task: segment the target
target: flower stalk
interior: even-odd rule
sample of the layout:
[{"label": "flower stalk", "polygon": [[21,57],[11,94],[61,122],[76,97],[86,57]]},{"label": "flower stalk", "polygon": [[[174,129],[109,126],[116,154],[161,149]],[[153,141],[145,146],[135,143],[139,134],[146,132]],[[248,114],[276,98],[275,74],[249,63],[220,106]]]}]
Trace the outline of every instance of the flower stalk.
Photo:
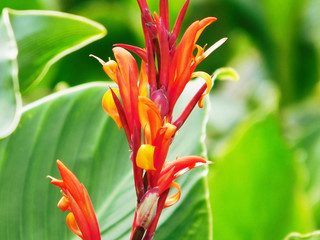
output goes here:
[{"label": "flower stalk", "polygon": [[[221,39],[206,50],[206,46],[202,47],[197,45],[197,41],[205,28],[216,21],[216,17],[209,17],[192,23],[183,34],[181,40],[176,42],[190,1],[186,0],[171,31],[169,27],[169,5],[168,0],[159,0],[159,13],[151,14],[146,0],[137,0],[140,8],[142,26],[145,42],[145,48],[123,44],[116,44],[113,50],[115,60],[110,59],[106,62],[98,57],[90,55],[99,61],[104,71],[115,83],[117,87],[108,89],[102,99],[102,106],[105,111],[115,122],[119,129],[124,129],[131,154],[130,159],[132,164],[137,203],[130,238],[132,240],[150,240],[154,237],[158,222],[163,209],[173,206],[179,201],[181,194],[180,185],[174,180],[195,167],[212,163],[198,156],[185,156],[172,160],[167,161],[167,154],[177,132],[183,125],[196,105],[203,108],[203,99],[210,91],[213,84],[212,77],[205,72],[195,71],[197,66],[217,48],[226,41],[226,38]],[[52,179],[52,183],[60,187],[65,194],[59,206],[63,211],[67,209],[73,214],[67,222],[71,230],[85,240],[100,239],[99,227],[91,203],[84,206],[81,196],[89,197],[83,186],[78,182],[73,174],[62,163],[57,162],[63,180]],[[173,113],[177,102],[189,81],[195,78],[202,78],[204,82],[198,90],[177,119],[173,119]],[[77,211],[67,202],[75,195],[82,213],[89,215],[83,219],[78,217]],[[140,67],[130,52],[136,54],[141,60]],[[67,179],[73,179],[72,181],[77,187],[70,186]],[[169,193],[172,188],[177,191],[173,194]]]},{"label": "flower stalk", "polygon": [[[186,0],[171,31],[169,27],[169,7],[168,0],[159,0],[159,13],[151,14],[146,0],[137,0],[141,13],[141,19],[145,42],[144,48],[123,44],[116,44],[113,51],[116,60],[110,60],[106,62],[95,56],[103,66],[103,70],[119,87],[107,90],[102,102],[104,109],[115,121],[119,128],[124,128],[131,153],[130,159],[132,164],[137,198],[137,206],[130,239],[152,239],[154,235],[162,210],[177,203],[181,195],[180,185],[173,180],[197,166],[211,163],[200,157],[194,156],[182,157],[167,163],[168,150],[176,134],[197,104],[202,109],[204,96],[208,94],[212,86],[212,78],[208,73],[195,71],[197,65],[207,57],[217,48],[226,41],[226,38],[221,39],[206,50],[196,43],[204,29],[212,23],[216,21],[216,17],[209,17],[191,24],[184,33],[180,42],[176,42],[190,1]],[[177,119],[173,119],[173,113],[176,103],[188,82],[197,77],[205,81]],[[141,60],[140,71],[135,60],[129,51],[135,53]],[[170,196],[168,191],[172,188],[176,188],[176,193]]]}]

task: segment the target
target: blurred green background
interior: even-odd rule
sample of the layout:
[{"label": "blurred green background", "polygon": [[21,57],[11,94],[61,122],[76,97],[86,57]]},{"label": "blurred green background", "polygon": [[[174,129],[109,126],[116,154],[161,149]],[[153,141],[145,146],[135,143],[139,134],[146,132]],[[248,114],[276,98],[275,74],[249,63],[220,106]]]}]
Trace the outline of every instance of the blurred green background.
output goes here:
[{"label": "blurred green background", "polygon": [[[320,60],[320,0],[191,0],[184,24],[183,29],[196,20],[209,16],[216,16],[219,20],[206,29],[199,40],[199,45],[211,44],[223,37],[229,37],[228,41],[198,66],[198,70],[213,73],[215,69],[226,66],[234,68],[240,76],[240,82],[217,82],[211,93],[211,108],[207,130],[207,140],[208,158],[215,163],[210,167],[208,183],[211,195],[210,200],[213,218],[213,238],[218,240],[241,239],[247,240],[252,239],[282,239],[291,231],[309,232],[320,228]],[[95,60],[87,56],[94,54],[104,59],[112,56],[112,45],[116,43],[125,43],[144,47],[144,42],[140,22],[139,8],[135,0],[36,0],[24,1],[1,0],[0,7],[9,7],[15,9],[43,9],[56,10],[83,16],[101,23],[108,29],[108,36],[80,50],[65,57],[52,67],[41,84],[28,91],[23,100],[25,104],[65,87],[93,81],[109,80]],[[180,0],[170,0],[171,25],[173,23],[184,1]],[[152,9],[157,10],[157,1],[148,1]]]}]

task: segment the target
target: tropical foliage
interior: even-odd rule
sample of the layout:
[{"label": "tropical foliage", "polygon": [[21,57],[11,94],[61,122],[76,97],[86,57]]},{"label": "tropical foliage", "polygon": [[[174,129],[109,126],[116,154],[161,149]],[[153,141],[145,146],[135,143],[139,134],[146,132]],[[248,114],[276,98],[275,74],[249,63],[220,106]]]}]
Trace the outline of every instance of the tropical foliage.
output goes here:
[{"label": "tropical foliage", "polygon": [[[216,79],[241,78],[238,82],[217,81],[204,103],[205,110],[195,109],[176,135],[167,157],[171,160],[188,155],[199,155],[214,163],[193,170],[178,179],[181,190],[181,199],[173,206],[163,210],[154,239],[237,239],[241,240],[258,239],[319,239],[320,219],[320,87],[319,82],[320,66],[320,5],[317,0],[253,1],[249,0],[201,1],[192,0],[181,28],[183,33],[192,22],[213,15],[219,19],[205,30],[198,42],[201,47],[228,36],[227,41],[198,66],[199,70],[216,74]],[[102,1],[96,0],[67,1],[45,0],[2,0],[0,4],[1,11],[0,32],[0,148],[0,239],[70,239],[74,237],[65,222],[66,215],[55,206],[62,194],[46,178],[47,174],[60,179],[55,160],[60,159],[85,186],[90,196],[98,221],[102,239],[129,239],[136,206],[133,175],[126,135],[102,109],[101,100],[109,86],[116,87],[89,54],[94,54],[105,60],[113,56],[112,45],[118,42],[145,47],[137,0]],[[172,118],[176,119],[195,93],[194,90],[202,85],[203,81],[192,81],[177,103]],[[171,30],[185,0],[169,1],[170,11],[169,19]],[[152,13],[158,10],[158,1],[148,1]]]}]

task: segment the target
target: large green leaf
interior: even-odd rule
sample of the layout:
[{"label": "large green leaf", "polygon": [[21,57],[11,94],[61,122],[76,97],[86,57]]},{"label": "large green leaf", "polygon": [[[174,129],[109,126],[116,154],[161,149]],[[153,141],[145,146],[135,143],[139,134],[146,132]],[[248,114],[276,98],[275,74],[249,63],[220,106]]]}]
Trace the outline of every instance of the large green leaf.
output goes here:
[{"label": "large green leaf", "polygon": [[[60,239],[71,239],[72,235],[65,223],[65,215],[55,206],[61,195],[58,188],[51,185],[46,175],[59,176],[55,162],[56,159],[61,159],[77,176],[79,180],[85,184],[93,202],[97,215],[103,239],[129,239],[130,230],[135,206],[135,194],[133,186],[133,180],[128,148],[125,136],[117,127],[113,120],[105,114],[101,106],[101,99],[107,88],[106,83],[94,83],[77,87],[52,95],[25,108],[18,128],[12,135],[0,142],[0,239]],[[180,179],[182,190],[182,198],[176,206],[164,210],[164,215],[160,218],[159,229],[154,239],[195,239],[199,240],[208,239],[210,225],[209,221],[207,197],[204,179],[206,168],[198,168],[189,173],[185,177]],[[192,154],[198,154],[201,150],[201,138],[203,130],[204,111],[197,109],[191,115],[176,137],[168,157],[172,161],[177,155],[182,156]],[[196,88],[193,83],[186,93],[190,93]],[[185,105],[187,95],[180,101],[180,106]]]},{"label": "large green leaf", "polygon": [[301,176],[297,170],[299,166],[292,152],[286,145],[282,137],[277,117],[272,114],[255,116],[251,119],[243,122],[238,128],[221,157],[215,161],[210,172],[209,179],[210,188],[213,219],[213,239],[258,240],[282,239],[289,233],[295,231],[308,232],[314,227],[310,209],[301,183]]},{"label": "large green leaf", "polygon": [[0,21],[0,70],[0,105],[0,138],[10,134],[15,128],[19,120],[21,108],[21,99],[19,91],[24,92],[32,86],[38,83],[44,76],[52,65],[64,56],[102,37],[106,34],[106,30],[102,25],[82,17],[64,13],[52,11],[37,11],[33,10],[25,11],[18,11],[10,9],[3,9]]}]

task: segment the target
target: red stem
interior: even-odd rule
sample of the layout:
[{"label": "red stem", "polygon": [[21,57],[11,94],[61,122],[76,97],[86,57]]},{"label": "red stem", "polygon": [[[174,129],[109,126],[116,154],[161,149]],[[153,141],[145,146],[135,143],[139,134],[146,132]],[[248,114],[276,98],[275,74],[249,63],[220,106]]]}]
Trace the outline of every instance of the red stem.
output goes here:
[{"label": "red stem", "polygon": [[206,89],[207,88],[207,84],[205,82],[202,86],[194,96],[182,113],[174,123],[175,126],[179,129],[184,123],[190,114],[201,97],[203,93]]}]

